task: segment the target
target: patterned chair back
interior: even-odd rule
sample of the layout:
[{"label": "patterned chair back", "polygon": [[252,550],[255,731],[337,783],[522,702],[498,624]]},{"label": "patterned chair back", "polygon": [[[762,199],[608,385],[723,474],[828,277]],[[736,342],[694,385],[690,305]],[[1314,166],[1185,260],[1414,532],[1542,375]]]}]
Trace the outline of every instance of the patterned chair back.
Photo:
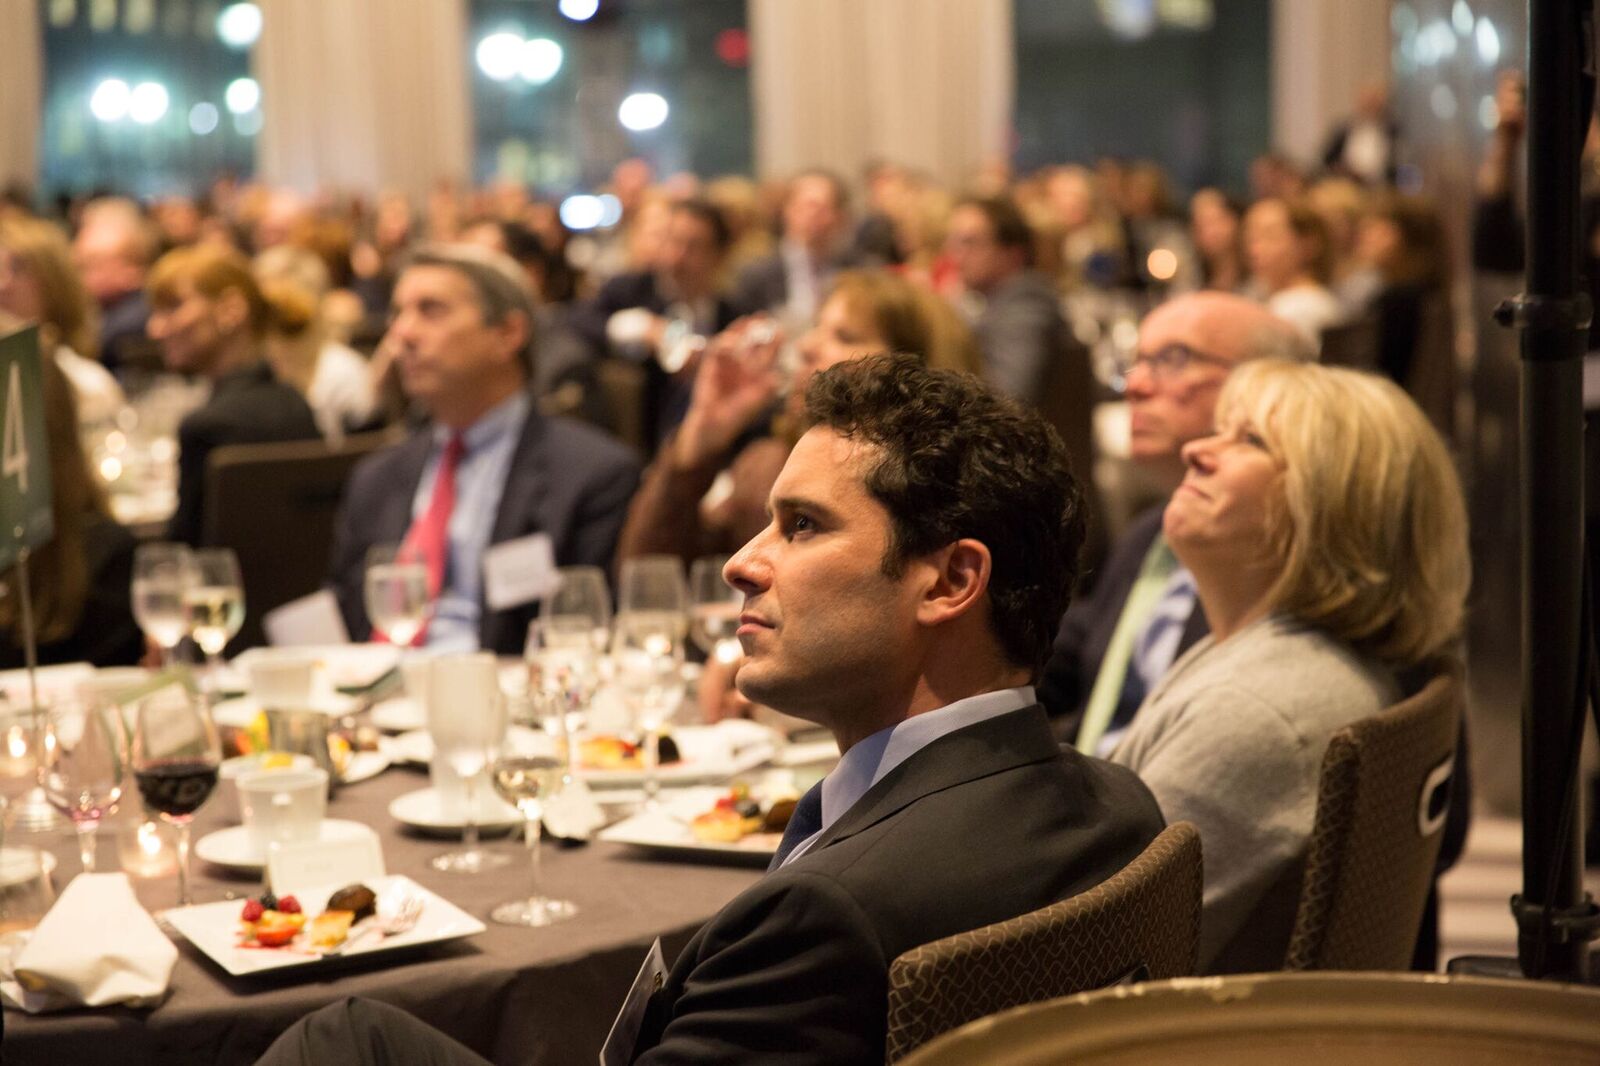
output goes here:
[{"label": "patterned chair back", "polygon": [[1126,868],[1093,889],[1026,915],[942,939],[906,952],[894,961],[889,972],[887,1062],[896,1062],[930,1039],[973,1020],[1006,1009],[1107,986],[1129,978],[1164,978],[1191,975],[1196,964],[1202,891],[1201,843],[1196,828],[1182,821],[1168,827]]},{"label": "patterned chair back", "polygon": [[1286,970],[1408,970],[1440,846],[1451,781],[1463,699],[1459,664],[1448,664],[1418,694],[1340,731],[1332,738],[1322,764],[1316,812],[1299,906],[1284,965]]}]

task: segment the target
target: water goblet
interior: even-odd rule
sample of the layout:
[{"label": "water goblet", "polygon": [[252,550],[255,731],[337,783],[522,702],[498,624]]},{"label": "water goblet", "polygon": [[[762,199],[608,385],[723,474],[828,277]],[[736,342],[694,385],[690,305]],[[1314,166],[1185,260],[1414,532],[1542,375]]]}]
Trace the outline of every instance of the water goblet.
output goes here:
[{"label": "water goblet", "polygon": [[217,782],[221,755],[218,734],[206,700],[194,696],[182,686],[170,686],[144,698],[137,709],[131,748],[131,760],[137,785],[147,807],[156,811],[162,820],[178,828],[177,864],[180,907],[190,904],[189,872],[190,824],[194,814],[211,795]]}]

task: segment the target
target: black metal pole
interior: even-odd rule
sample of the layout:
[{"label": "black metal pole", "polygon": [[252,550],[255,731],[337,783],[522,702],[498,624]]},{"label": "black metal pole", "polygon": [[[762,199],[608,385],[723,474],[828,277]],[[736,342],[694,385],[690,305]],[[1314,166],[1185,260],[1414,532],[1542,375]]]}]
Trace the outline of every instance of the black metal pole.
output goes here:
[{"label": "black metal pole", "polygon": [[1521,421],[1523,497],[1523,892],[1517,905],[1519,966],[1527,977],[1577,981],[1587,978],[1588,943],[1562,920],[1584,907],[1579,820],[1569,814],[1577,785],[1570,742],[1574,716],[1584,715],[1579,686],[1587,649],[1579,649],[1583,536],[1582,358],[1585,349],[1588,300],[1580,291],[1579,164],[1589,116],[1582,102],[1588,0],[1529,0],[1527,292],[1513,304],[1521,329]]}]

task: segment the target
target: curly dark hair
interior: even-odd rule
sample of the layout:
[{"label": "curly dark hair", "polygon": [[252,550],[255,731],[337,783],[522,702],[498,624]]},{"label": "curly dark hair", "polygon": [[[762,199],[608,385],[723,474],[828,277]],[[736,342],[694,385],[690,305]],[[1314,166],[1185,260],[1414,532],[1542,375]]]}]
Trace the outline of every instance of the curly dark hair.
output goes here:
[{"label": "curly dark hair", "polygon": [[927,368],[911,355],[876,355],[836,365],[816,375],[806,392],[807,423],[877,447],[881,456],[865,476],[866,489],[889,510],[892,537],[882,565],[886,575],[899,576],[908,560],[966,537],[985,543],[993,557],[989,594],[993,629],[1009,661],[1037,672],[1047,656],[1078,575],[1078,556],[1085,537],[1085,503],[1060,436],[1041,417],[1013,400],[1000,396],[970,375]]}]

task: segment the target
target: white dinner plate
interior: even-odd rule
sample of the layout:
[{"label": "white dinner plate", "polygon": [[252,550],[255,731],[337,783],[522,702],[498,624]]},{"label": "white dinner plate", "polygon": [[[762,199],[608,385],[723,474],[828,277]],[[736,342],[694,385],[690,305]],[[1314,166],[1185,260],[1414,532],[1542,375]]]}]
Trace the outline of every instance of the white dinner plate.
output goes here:
[{"label": "white dinner plate", "polygon": [[[429,787],[398,796],[389,805],[388,810],[391,816],[405,825],[428,833],[454,835],[464,829],[466,822],[458,815],[446,814],[436,789]],[[523,817],[517,809],[505,803],[486,788],[479,788],[476,794],[477,824],[480,830],[498,830],[523,825]]]},{"label": "white dinner plate", "polygon": [[[658,779],[662,785],[676,786],[721,781],[761,766],[773,757],[778,747],[776,735],[767,728],[746,720],[729,720],[710,726],[678,726],[671,729],[670,734],[679,749],[681,760],[659,766]],[[580,766],[580,773],[592,787],[641,787],[647,774],[641,769],[606,769]]]},{"label": "white dinner plate", "polygon": [[[334,961],[299,945],[304,936],[284,948],[239,947],[240,899],[171,909],[159,916],[232,976],[244,976],[299,967],[322,967]],[[390,953],[417,946],[470,936],[486,931],[483,923],[443,898],[401,875],[391,875],[366,882],[379,897],[379,916],[384,915],[387,901],[413,893],[424,903],[417,924],[409,931],[386,937],[370,935],[357,941],[335,958],[346,959]],[[326,885],[293,892],[310,915],[315,916],[328,896],[344,885]],[[351,934],[361,928],[358,922]]]},{"label": "white dinner plate", "polygon": [[[195,842],[194,853],[207,862],[232,871],[247,873],[263,870],[266,856],[253,843],[247,829],[241,825],[209,833]],[[338,842],[364,838],[373,834],[373,829],[361,823],[338,819],[324,819],[319,826],[319,839],[323,842]]]},{"label": "white dinner plate", "polygon": [[[213,720],[219,726],[249,729],[262,708],[253,697],[243,696],[222,700],[215,705],[212,711]],[[308,709],[321,711],[331,717],[338,717],[352,713],[359,707],[359,700],[354,697],[340,693],[332,693]]]},{"label": "white dinner plate", "polygon": [[46,877],[56,868],[57,860],[51,853],[32,847],[0,847],[0,889],[24,883],[38,876],[41,868]]},{"label": "white dinner plate", "polygon": [[[426,766],[432,761],[433,745],[431,736],[426,729],[418,729],[401,735],[384,739],[384,745],[393,763]],[[540,731],[514,725],[508,728],[507,740],[515,753],[531,755],[538,754],[555,755],[557,750],[554,740]]]},{"label": "white dinner plate", "polygon": [[601,831],[598,838],[676,857],[695,859],[735,860],[763,865],[769,862],[782,838],[782,833],[760,833],[747,836],[736,842],[701,841],[693,835],[690,824],[694,817],[710,809],[727,790],[721,788],[705,787],[683,789],[662,797],[660,807],[642,811]]},{"label": "white dinner plate", "polygon": [[403,733],[426,728],[427,723],[426,712],[420,703],[408,697],[401,696],[382,701],[372,707],[369,720],[371,725],[380,730],[396,733]]}]

